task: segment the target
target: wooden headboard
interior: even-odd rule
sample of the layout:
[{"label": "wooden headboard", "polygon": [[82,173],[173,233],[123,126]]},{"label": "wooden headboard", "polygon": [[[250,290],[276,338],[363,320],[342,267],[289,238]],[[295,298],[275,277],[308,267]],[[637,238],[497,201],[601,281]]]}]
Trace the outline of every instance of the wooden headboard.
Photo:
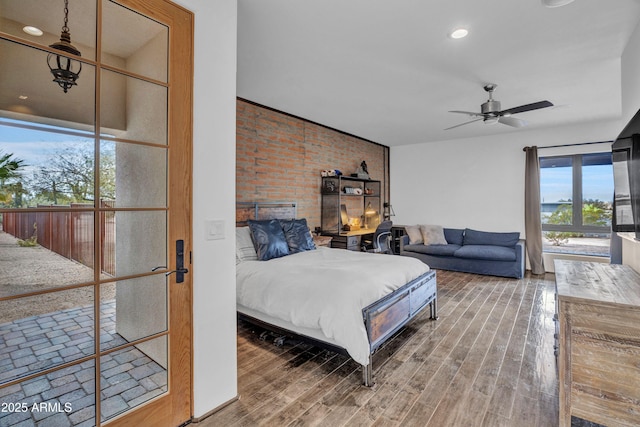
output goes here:
[{"label": "wooden headboard", "polygon": [[281,219],[295,219],[297,215],[297,202],[236,202],[236,227],[246,226],[248,220]]}]

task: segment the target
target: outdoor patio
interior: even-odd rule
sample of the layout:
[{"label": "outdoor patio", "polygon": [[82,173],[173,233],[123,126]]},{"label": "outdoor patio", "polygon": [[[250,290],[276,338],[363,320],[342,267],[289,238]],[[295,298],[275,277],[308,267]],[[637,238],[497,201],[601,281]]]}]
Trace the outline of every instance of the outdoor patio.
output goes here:
[{"label": "outdoor patio", "polygon": [[[26,374],[35,372],[92,354],[94,350],[93,323],[93,306],[87,306],[46,314],[27,317],[0,325],[0,384]],[[0,412],[0,426],[93,426],[95,413],[95,366],[93,361],[87,361],[0,390],[0,403],[5,411]],[[108,419],[167,391],[167,371],[133,346],[104,355],[101,359],[101,419]],[[101,304],[102,322],[100,344],[111,348],[126,342],[115,330],[115,299]],[[46,402],[47,407],[39,405]]]},{"label": "outdoor patio", "polygon": [[566,254],[571,254],[591,256],[596,256],[609,257],[610,251],[610,242],[608,238],[599,238],[580,237],[576,238],[568,238],[567,241],[560,245],[555,245],[549,240],[543,237],[543,251],[546,252]]},{"label": "outdoor patio", "polygon": [[[92,285],[74,289],[0,301],[0,386],[18,378],[93,355],[95,350],[93,292]],[[21,427],[32,426],[95,426],[95,361],[89,360],[82,363],[58,370],[0,389],[0,425]],[[7,297],[36,291],[49,291],[56,288],[89,281],[93,278],[93,269],[61,256],[40,246],[32,247],[21,247],[13,236],[0,231],[0,296]],[[101,417],[104,421],[167,391],[167,371],[134,346],[104,354],[100,360],[101,394]],[[100,347],[102,351],[126,344],[126,340],[116,332],[115,317],[115,283],[101,284],[100,327]]]}]

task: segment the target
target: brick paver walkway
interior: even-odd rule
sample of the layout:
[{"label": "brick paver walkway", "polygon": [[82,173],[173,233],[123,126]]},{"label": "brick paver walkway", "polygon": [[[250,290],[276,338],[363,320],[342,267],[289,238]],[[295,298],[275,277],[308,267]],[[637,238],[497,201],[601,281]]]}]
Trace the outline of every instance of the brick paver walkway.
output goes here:
[{"label": "brick paver walkway", "polygon": [[[36,372],[90,355],[94,353],[93,320],[93,306],[85,306],[42,315],[28,317],[0,325],[0,384]],[[92,359],[6,388],[0,388],[0,426],[14,426],[18,427],[37,426],[55,427],[60,426],[95,426],[95,364]],[[167,391],[167,374],[165,369],[133,346],[101,356],[101,419],[105,420]],[[100,339],[102,348],[112,348],[127,342],[115,330],[115,300],[101,304],[101,324]]]}]

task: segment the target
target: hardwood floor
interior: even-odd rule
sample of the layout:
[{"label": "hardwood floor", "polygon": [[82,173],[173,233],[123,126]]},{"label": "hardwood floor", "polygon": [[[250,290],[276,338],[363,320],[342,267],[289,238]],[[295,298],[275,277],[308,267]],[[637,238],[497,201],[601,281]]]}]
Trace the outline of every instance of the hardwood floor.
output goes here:
[{"label": "hardwood floor", "polygon": [[361,426],[556,426],[558,417],[558,387],[553,349],[554,276],[536,277],[528,276],[520,280],[442,271],[438,271],[439,320],[431,322],[427,308],[374,356],[374,387],[362,387],[360,366],[346,357],[298,343],[288,343],[281,347],[260,339],[247,324],[239,324],[238,345],[238,383],[240,399],[202,421],[201,426]]}]

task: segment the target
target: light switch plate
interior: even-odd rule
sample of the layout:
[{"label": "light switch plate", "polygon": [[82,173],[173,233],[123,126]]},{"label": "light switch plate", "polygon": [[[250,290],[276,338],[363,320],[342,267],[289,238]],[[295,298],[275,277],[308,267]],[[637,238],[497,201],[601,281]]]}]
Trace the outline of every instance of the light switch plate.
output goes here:
[{"label": "light switch plate", "polygon": [[224,220],[205,220],[205,240],[217,240],[225,238],[224,232],[225,224]]}]

